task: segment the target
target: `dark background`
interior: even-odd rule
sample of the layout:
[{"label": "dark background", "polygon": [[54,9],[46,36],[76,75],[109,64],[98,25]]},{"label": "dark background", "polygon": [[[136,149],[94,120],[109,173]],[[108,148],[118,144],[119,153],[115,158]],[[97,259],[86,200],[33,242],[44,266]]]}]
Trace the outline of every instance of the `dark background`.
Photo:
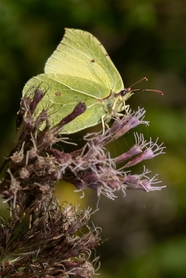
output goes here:
[{"label": "dark background", "polygon": [[[144,134],[147,140],[151,137],[154,141],[158,136],[160,142],[165,142],[166,147],[166,154],[155,158],[146,165],[154,174],[158,173],[162,184],[166,184],[167,188],[160,192],[154,192],[148,193],[136,191],[128,191],[126,197],[119,196],[116,201],[107,200],[103,196],[100,201],[100,211],[94,215],[94,222],[103,229],[102,236],[110,239],[97,250],[97,255],[101,254],[102,265],[100,271],[102,278],[108,278],[112,277],[143,278],[149,277],[154,278],[177,278],[186,277],[186,155],[185,141],[186,137],[186,80],[185,76],[186,68],[186,1],[182,0],[125,0],[90,0],[66,0],[62,1],[44,0],[23,0],[15,1],[1,0],[0,5],[0,136],[0,160],[3,161],[13,144],[15,133],[15,120],[19,105],[22,89],[27,80],[43,71],[44,64],[62,38],[65,27],[82,29],[91,32],[102,42],[122,76],[125,86],[129,87],[132,83],[144,76],[150,78],[148,83],[139,84],[139,86],[160,89],[165,93],[163,97],[157,94],[140,92],[127,101],[134,110],[139,106],[145,107],[147,112],[145,119],[150,121],[150,126],[137,129]],[[90,205],[95,207],[97,201],[95,193],[88,190],[82,204],[86,207]],[[132,140],[132,133],[129,139],[124,138],[110,148],[113,154],[117,151],[125,151],[127,144],[126,140]],[[73,188],[69,197],[70,202],[74,202]],[[61,193],[61,202],[67,197]],[[136,171],[142,171],[142,165]],[[79,196],[76,192],[77,199],[79,203]]]}]

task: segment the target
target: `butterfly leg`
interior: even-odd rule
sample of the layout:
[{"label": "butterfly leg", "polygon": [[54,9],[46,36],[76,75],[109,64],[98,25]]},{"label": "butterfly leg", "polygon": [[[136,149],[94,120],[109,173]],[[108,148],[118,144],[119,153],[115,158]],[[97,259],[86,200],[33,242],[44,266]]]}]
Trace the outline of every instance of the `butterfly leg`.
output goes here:
[{"label": "butterfly leg", "polygon": [[125,109],[124,109],[127,115],[129,113],[130,105],[125,105]]},{"label": "butterfly leg", "polygon": [[103,135],[105,133],[105,129],[110,127],[109,126],[109,125],[106,123],[110,121],[111,117],[110,118],[109,120],[108,116],[109,115],[105,113],[101,118],[102,125],[103,129]]}]

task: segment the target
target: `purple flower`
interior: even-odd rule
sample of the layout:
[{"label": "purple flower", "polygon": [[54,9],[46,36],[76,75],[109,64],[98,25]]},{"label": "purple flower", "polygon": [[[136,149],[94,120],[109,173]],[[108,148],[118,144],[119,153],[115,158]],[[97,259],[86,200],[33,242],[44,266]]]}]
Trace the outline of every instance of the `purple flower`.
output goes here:
[{"label": "purple flower", "polygon": [[[158,145],[158,139],[154,142],[145,140],[143,134],[134,133],[135,143],[125,152],[113,158],[107,149],[106,145],[116,140],[141,124],[148,125],[148,121],[144,121],[145,109],[140,109],[136,112],[129,111],[122,117],[116,117],[113,123],[105,132],[89,133],[84,136],[84,146],[68,153],[58,148],[60,142],[73,144],[65,137],[59,135],[65,126],[85,111],[86,107],[84,103],[79,103],[69,115],[59,121],[58,125],[52,126],[50,122],[50,107],[44,107],[39,116],[36,112],[38,103],[46,96],[38,87],[33,93],[22,98],[16,124],[18,131],[17,143],[8,157],[1,166],[0,171],[6,168],[5,174],[0,184],[0,191],[11,212],[9,223],[2,222],[0,226],[0,237],[3,243],[1,250],[2,271],[2,275],[16,277],[41,277],[52,277],[59,275],[66,277],[71,274],[75,277],[94,277],[95,270],[90,258],[91,251],[100,244],[100,229],[89,224],[91,210],[84,210],[67,204],[62,206],[52,197],[56,181],[64,180],[72,184],[84,195],[87,188],[97,191],[98,198],[101,194],[114,201],[119,191],[125,195],[127,190],[133,189],[147,191],[160,190],[166,186],[157,186],[158,182],[157,175],[149,177],[151,171],[143,167],[143,172],[139,174],[133,173],[132,167],[147,160],[164,153],[165,148],[162,143]],[[26,216],[29,221],[29,227],[22,232],[19,228],[19,224]],[[119,167],[120,162],[125,164]]]}]

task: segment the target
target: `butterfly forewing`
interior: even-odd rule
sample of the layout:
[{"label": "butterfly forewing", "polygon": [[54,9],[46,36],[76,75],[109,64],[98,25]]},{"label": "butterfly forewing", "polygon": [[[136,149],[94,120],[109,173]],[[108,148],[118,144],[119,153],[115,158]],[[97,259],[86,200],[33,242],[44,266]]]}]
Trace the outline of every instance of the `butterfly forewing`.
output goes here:
[{"label": "butterfly forewing", "polygon": [[105,49],[97,39],[91,34],[87,32],[81,30],[71,29],[66,29],[65,34],[61,42],[50,58],[47,61],[45,68],[45,72],[64,74],[79,77],[102,84],[103,85],[110,90],[117,93],[124,88],[124,86],[120,75],[107,53]]}]

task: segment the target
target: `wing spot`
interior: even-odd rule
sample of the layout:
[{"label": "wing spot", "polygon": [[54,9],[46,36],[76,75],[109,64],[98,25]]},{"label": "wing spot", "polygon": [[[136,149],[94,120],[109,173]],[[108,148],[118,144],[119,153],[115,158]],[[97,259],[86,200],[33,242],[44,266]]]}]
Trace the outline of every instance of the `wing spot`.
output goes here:
[{"label": "wing spot", "polygon": [[56,97],[61,96],[61,92],[55,92],[55,95],[58,96]]},{"label": "wing spot", "polygon": [[92,58],[91,63],[95,63],[95,59],[93,59]]}]

